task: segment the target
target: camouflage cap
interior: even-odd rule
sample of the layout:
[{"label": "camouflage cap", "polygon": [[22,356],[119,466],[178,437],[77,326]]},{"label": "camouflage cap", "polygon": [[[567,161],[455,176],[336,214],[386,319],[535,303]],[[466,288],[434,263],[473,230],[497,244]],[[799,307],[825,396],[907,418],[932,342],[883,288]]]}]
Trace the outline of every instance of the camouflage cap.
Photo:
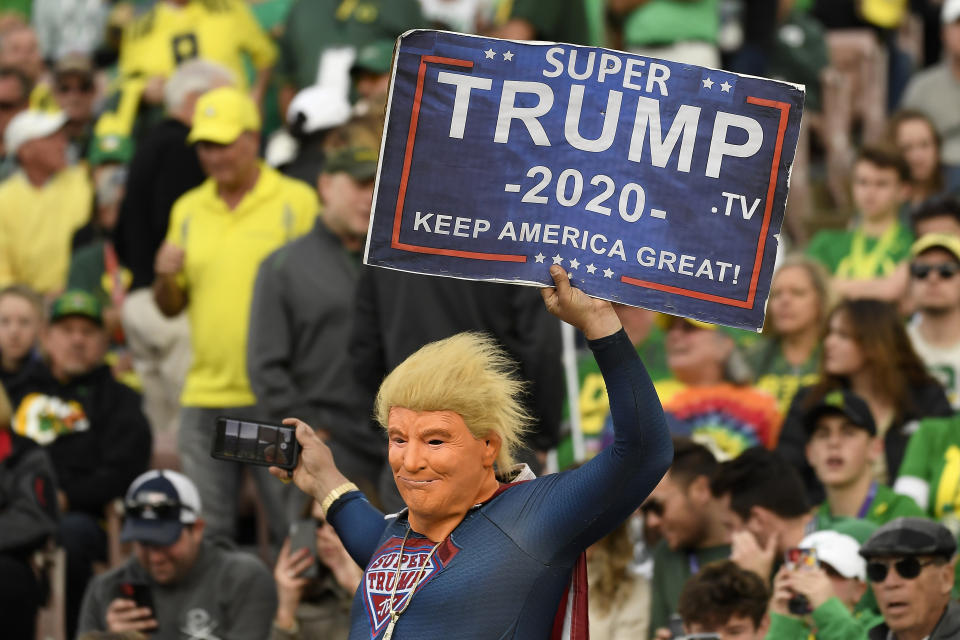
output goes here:
[{"label": "camouflage cap", "polygon": [[957,550],[957,543],[950,531],[940,523],[923,518],[909,517],[900,517],[878,528],[861,547],[859,554],[865,558],[881,556],[911,556],[926,555],[952,557]]}]

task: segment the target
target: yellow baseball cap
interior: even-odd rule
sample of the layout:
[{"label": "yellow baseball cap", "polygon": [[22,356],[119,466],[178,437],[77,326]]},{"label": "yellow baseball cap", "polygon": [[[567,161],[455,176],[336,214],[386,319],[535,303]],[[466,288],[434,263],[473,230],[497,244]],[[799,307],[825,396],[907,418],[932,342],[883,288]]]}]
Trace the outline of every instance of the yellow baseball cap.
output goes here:
[{"label": "yellow baseball cap", "polygon": [[674,320],[678,318],[699,329],[710,330],[718,330],[718,325],[705,322],[690,318],[661,313],[658,313],[655,319],[655,324],[661,329],[665,331],[669,330]]},{"label": "yellow baseball cap", "polygon": [[260,115],[254,102],[244,91],[231,87],[221,87],[205,93],[198,99],[194,113],[192,128],[186,140],[190,143],[205,141],[221,144],[231,144],[245,131],[259,131],[261,127]]},{"label": "yellow baseball cap", "polygon": [[960,238],[949,234],[937,233],[929,233],[924,235],[913,244],[911,248],[911,255],[915,257],[932,248],[941,248],[949,252],[960,262]]}]

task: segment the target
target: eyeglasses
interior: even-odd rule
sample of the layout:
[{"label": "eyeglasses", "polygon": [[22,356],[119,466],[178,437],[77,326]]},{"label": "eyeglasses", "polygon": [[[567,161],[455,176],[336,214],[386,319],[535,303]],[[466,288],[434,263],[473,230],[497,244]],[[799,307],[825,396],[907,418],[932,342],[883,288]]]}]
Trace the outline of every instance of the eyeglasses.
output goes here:
[{"label": "eyeglasses", "polygon": [[872,561],[867,563],[866,571],[868,579],[872,582],[877,583],[882,583],[887,578],[891,565],[902,578],[910,580],[917,578],[924,567],[936,563],[936,560],[931,560],[921,561],[912,556],[903,558],[894,562],[888,561],[889,562]]},{"label": "eyeglasses", "polygon": [[941,279],[950,279],[958,273],[960,273],[960,263],[952,262],[934,265],[928,264],[916,263],[910,264],[910,272],[913,277],[920,280],[924,280],[932,271],[936,271]]}]

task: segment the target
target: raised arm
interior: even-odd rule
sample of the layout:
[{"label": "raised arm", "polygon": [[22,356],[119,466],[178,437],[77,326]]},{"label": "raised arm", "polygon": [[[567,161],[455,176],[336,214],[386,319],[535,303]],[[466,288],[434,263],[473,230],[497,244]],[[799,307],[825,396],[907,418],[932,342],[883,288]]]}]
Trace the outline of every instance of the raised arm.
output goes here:
[{"label": "raised arm", "polygon": [[544,303],[552,313],[585,333],[607,386],[615,435],[614,443],[579,469],[547,476],[512,488],[489,510],[490,517],[511,533],[518,544],[543,562],[571,560],[588,546],[611,531],[635,510],[664,475],[672,460],[672,444],[661,406],[652,383],[634,348],[627,337],[610,303],[592,298],[571,286],[565,273],[560,267],[552,267],[551,272],[556,287],[543,290]]}]

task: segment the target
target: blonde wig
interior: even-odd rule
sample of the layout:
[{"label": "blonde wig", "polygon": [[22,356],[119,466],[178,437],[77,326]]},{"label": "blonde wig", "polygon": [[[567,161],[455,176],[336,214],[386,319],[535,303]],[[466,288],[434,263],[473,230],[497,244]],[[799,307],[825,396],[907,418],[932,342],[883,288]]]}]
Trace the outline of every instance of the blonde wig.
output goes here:
[{"label": "blonde wig", "polygon": [[397,407],[418,411],[452,411],[460,415],[473,435],[480,439],[493,432],[501,438],[501,446],[497,460],[499,473],[506,473],[514,463],[513,453],[522,445],[522,437],[531,423],[531,418],[519,400],[525,385],[515,377],[516,364],[491,336],[474,332],[464,332],[422,347],[394,369],[383,381],[376,398],[375,415],[382,428],[387,428],[390,408]]}]

